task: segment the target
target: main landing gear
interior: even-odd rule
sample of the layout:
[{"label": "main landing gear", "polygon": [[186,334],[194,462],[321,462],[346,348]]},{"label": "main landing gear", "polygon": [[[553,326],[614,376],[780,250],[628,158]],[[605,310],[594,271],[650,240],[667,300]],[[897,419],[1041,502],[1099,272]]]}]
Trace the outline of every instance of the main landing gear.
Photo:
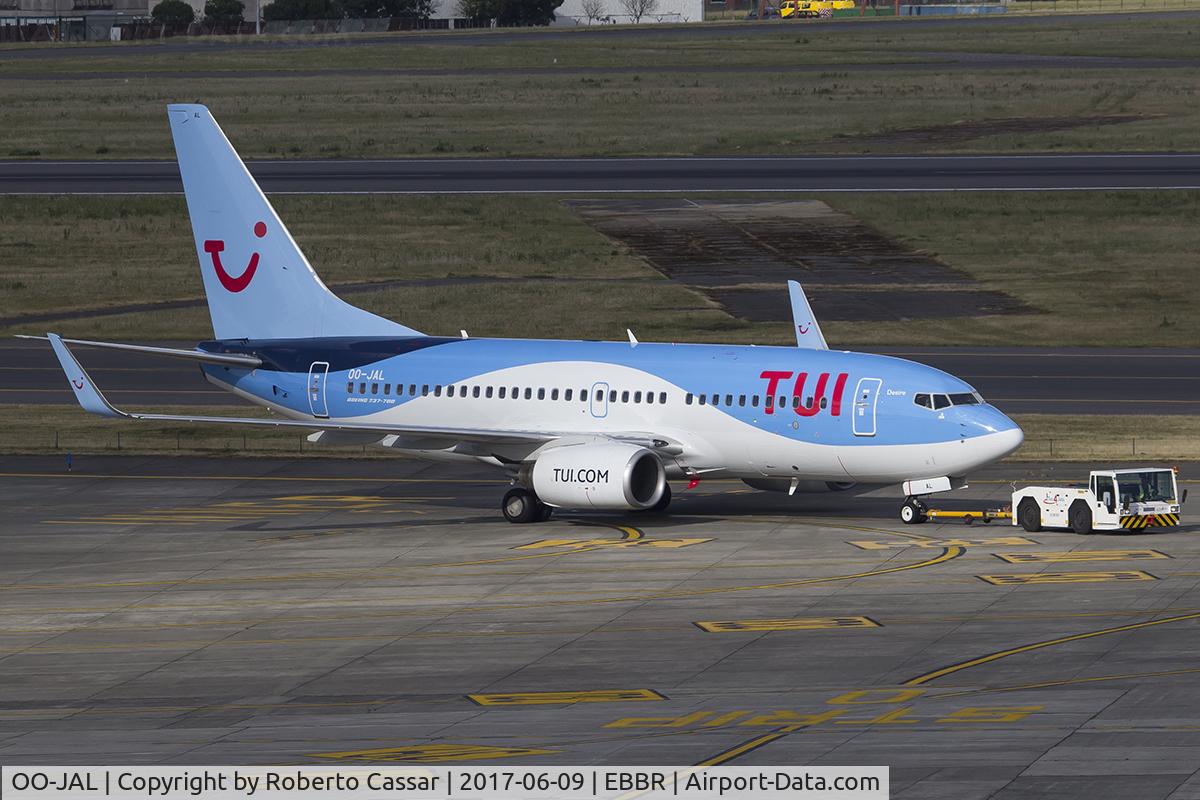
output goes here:
[{"label": "main landing gear", "polygon": [[512,523],[529,523],[549,520],[552,514],[552,508],[539,500],[533,492],[523,488],[515,488],[508,491],[503,499],[501,508],[505,518]]},{"label": "main landing gear", "polygon": [[917,524],[924,523],[927,519],[928,507],[917,497],[909,496],[905,500],[900,510],[900,517],[902,522],[906,524]]}]

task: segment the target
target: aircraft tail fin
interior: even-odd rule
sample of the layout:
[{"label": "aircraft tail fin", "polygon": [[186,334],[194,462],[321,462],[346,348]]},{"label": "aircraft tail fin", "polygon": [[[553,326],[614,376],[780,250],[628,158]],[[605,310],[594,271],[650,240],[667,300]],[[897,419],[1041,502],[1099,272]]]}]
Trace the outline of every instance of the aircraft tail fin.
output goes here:
[{"label": "aircraft tail fin", "polygon": [[167,108],[215,336],[219,339],[265,339],[343,336],[418,336],[419,332],[343,302],[323,284],[212,116],[204,105],[174,104]]}]

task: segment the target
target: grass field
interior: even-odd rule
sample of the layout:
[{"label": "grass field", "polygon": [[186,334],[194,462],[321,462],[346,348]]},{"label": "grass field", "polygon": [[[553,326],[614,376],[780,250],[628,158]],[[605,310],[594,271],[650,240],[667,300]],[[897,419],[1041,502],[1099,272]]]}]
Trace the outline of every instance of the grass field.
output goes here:
[{"label": "grass field", "polygon": [[[472,335],[621,339],[629,326],[644,340],[788,344],[791,334],[786,323],[749,323],[731,317],[701,294],[668,280],[620,246],[591,229],[555,199],[540,197],[283,197],[277,198],[278,209],[317,270],[329,284],[459,278],[458,284],[394,286],[346,296],[350,301],[430,333],[453,335],[466,326]],[[1008,292],[1035,309],[1035,313],[958,319],[862,323],[827,321],[822,326],[833,345],[924,344],[1190,346],[1200,339],[1200,262],[1200,192],[1073,192],[1069,193],[868,194],[824,196],[825,201],[974,277],[985,287]],[[203,296],[184,203],[178,198],[9,198],[0,198],[0,317],[65,309],[82,310]],[[205,308],[199,308],[8,325],[2,333],[41,333],[48,329],[70,336],[118,339],[204,339],[212,336]]]},{"label": "grass field", "polygon": [[[395,457],[384,449],[358,446],[316,446],[304,441],[305,432],[253,429],[246,426],[196,425],[105,420],[68,405],[0,406],[0,453],[68,453],[77,454],[116,453],[203,454],[251,457],[295,454],[370,457]],[[1200,418],[1176,416],[1020,415],[1013,417],[1026,432],[1026,443],[1009,460],[1114,462],[1136,460],[1155,461],[1200,460]],[[139,410],[177,414],[229,415],[229,408],[197,406]],[[243,416],[266,417],[265,411],[255,408],[242,408],[237,413]]]},{"label": "grass field", "polygon": [[[83,158],[173,157],[163,106],[171,102],[207,102],[244,156],[255,157],[644,155],[673,154],[1071,150],[1165,150],[1193,148],[1200,123],[1200,69],[1082,69],[1032,63],[1001,70],[972,69],[968,63],[930,71],[903,68],[908,61],[946,61],[948,52],[1105,55],[1195,58],[1200,54],[1200,23],[1145,14],[1133,20],[1043,21],[995,26],[978,19],[932,30],[901,22],[855,25],[850,30],[795,23],[768,34],[686,38],[659,35],[616,40],[596,35],[490,44],[483,33],[466,45],[448,46],[436,38],[399,37],[394,45],[177,53],[160,46],[118,47],[89,56],[0,61],[0,157]],[[1029,122],[1018,135],[887,137],[897,131],[1018,117]],[[5,74],[104,73],[105,80],[5,80]],[[877,64],[873,70],[838,69],[845,64]],[[425,74],[385,74],[396,69],[433,70]],[[1098,120],[1115,114],[1129,119],[1119,124]],[[172,76],[180,71],[210,73],[200,77]],[[805,64],[826,68],[815,71],[788,70]]]}]

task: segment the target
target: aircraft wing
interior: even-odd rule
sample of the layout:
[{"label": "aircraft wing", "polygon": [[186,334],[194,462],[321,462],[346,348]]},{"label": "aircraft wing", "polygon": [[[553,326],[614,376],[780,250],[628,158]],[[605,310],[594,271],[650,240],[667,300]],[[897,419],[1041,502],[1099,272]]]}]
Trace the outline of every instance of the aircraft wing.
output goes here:
[{"label": "aircraft wing", "polygon": [[818,323],[801,286],[798,282],[789,280],[788,284],[793,320],[794,330],[797,340],[797,347],[802,348],[828,350],[828,346]]},{"label": "aircraft wing", "polygon": [[[376,433],[382,437],[386,435],[489,444],[540,444],[579,434],[571,431],[543,431],[402,425],[388,425],[320,420],[295,420],[137,413],[124,411],[113,406],[104,396],[58,335],[51,333],[47,336],[81,406],[88,412],[106,417],[139,420],[200,423],[347,432]],[[606,438],[640,445],[667,453],[677,453],[682,450],[677,443],[640,432],[604,433]]]}]

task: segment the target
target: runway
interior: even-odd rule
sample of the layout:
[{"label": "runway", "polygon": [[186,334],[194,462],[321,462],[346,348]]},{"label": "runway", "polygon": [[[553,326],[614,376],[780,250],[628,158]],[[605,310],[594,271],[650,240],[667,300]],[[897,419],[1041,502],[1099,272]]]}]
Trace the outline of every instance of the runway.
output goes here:
[{"label": "runway", "polygon": [[[1088,414],[1200,414],[1200,349],[1142,349],[922,347],[873,348],[875,352],[899,356],[940,368],[973,384],[987,400],[1009,413]],[[172,359],[148,357],[81,347],[77,352],[85,367],[113,402],[119,405],[247,405],[240,399],[205,382],[197,366]],[[0,404],[74,404],[74,397],[46,342],[10,339],[0,341]],[[194,342],[155,342],[159,345],[190,348]]]},{"label": "runway", "polygon": [[[491,472],[468,473],[401,461],[311,461],[95,457],[78,459],[71,474],[56,457],[6,458],[0,480],[6,522],[0,528],[0,760],[6,763],[303,764],[467,761],[486,764],[889,764],[894,796],[977,798],[1185,797],[1198,789],[1200,676],[1191,643],[1200,615],[1195,524],[1173,532],[1085,537],[1001,526],[903,526],[893,519],[899,499],[888,494],[769,496],[721,481],[678,492],[670,515],[560,515],[547,523],[517,527],[498,520],[502,484]],[[1063,466],[1009,464],[984,473],[954,499],[962,508],[1002,503],[1011,481],[1043,481]]]},{"label": "runway", "polygon": [[[543,193],[718,192],[768,193],[772,192],[1051,191],[1086,189],[1200,189],[1200,153],[1147,154],[1115,153],[1111,154],[1030,155],[772,157],[540,159],[439,159],[272,161],[248,162],[248,167],[266,193],[363,194]],[[0,161],[0,194],[177,194],[183,191],[175,161]]]}]

